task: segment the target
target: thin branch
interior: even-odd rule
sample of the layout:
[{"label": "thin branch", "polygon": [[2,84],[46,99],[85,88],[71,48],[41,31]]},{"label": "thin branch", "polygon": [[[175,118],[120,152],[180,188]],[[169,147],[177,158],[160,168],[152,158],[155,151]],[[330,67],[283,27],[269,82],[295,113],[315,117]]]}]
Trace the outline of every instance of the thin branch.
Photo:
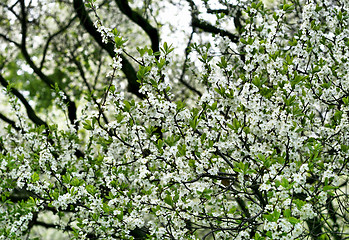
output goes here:
[{"label": "thin branch", "polygon": [[39,69],[42,70],[43,66],[46,56],[49,45],[52,40],[57,36],[65,31],[74,21],[77,17],[78,16],[74,16],[68,23],[68,24],[55,33],[49,36],[49,37],[46,42],[43,53],[43,56],[40,65]]},{"label": "thin branch", "polygon": [[191,43],[194,32],[194,29],[191,33],[191,34],[188,41],[187,46],[185,50],[185,59],[183,64],[181,76],[180,75],[179,81],[189,89],[197,94],[201,97],[202,95],[202,93],[190,85],[185,81],[184,82],[184,77],[187,66],[186,65],[188,61],[189,49],[189,47]]},{"label": "thin branch", "polygon": [[20,20],[20,16],[13,10],[16,5],[17,5],[19,1],[16,1],[13,5],[9,6],[3,3],[0,3],[1,6],[9,10],[16,18]]},{"label": "thin branch", "polygon": [[[86,78],[84,70],[81,64],[76,58],[76,57],[72,51],[71,53],[72,57],[70,58],[74,63],[78,69],[78,70],[83,81],[88,89],[89,93],[92,95],[93,93],[93,91],[88,82]],[[103,111],[102,112],[101,104],[97,102],[96,98],[93,96],[92,96],[93,102],[98,106],[100,114],[102,114],[103,119],[106,124],[108,124],[108,119]]]},{"label": "thin branch", "polygon": [[13,43],[15,46],[20,47],[20,44],[13,40],[9,38],[5,35],[1,33],[0,32],[0,37],[1,37],[8,42]]},{"label": "thin branch", "polygon": [[99,54],[98,65],[95,77],[94,78],[93,85],[92,87],[95,91],[96,89],[96,87],[98,80],[101,70],[102,64],[103,60],[102,62],[103,57],[101,53],[104,50],[100,49]]}]

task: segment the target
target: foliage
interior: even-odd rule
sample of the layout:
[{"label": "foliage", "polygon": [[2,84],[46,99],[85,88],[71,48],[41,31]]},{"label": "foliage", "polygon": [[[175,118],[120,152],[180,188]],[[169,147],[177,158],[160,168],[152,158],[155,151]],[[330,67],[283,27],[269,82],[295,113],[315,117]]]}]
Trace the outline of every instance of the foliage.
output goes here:
[{"label": "foliage", "polygon": [[[347,80],[349,76],[349,23],[348,4],[344,1],[285,1],[277,6],[267,7],[260,1],[240,1],[235,4],[220,0],[219,9],[210,1],[179,1],[176,7],[187,9],[191,15],[191,33],[182,35],[188,41],[184,55],[178,55],[174,46],[159,39],[163,29],[160,25],[162,6],[160,2],[136,1],[131,5],[126,1],[57,1],[35,4],[21,0],[11,4],[10,0],[2,4],[1,44],[6,44],[2,56],[0,80],[5,107],[0,114],[2,124],[0,139],[0,194],[0,239],[39,238],[40,227],[57,229],[65,238],[79,239],[344,239],[348,237],[349,84]],[[113,28],[113,16],[120,21],[120,26]],[[142,38],[150,38],[150,46],[144,44]],[[43,40],[36,45],[34,36],[39,36]],[[53,22],[57,25],[52,30],[47,26]],[[13,23],[19,23],[15,30],[10,29]],[[63,15],[64,11],[72,11],[72,15]],[[53,11],[47,6],[60,6]]]}]

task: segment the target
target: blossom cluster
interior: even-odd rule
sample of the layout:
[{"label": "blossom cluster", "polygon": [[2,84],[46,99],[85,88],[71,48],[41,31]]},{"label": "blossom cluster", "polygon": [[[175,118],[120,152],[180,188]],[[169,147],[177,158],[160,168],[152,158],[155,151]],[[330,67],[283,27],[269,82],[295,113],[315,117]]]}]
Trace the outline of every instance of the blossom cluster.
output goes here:
[{"label": "blossom cluster", "polygon": [[[243,4],[245,23],[239,43],[231,43],[226,38],[218,36],[220,56],[209,56],[211,45],[197,45],[191,47],[200,57],[196,60],[202,63],[197,71],[197,80],[202,94],[195,103],[176,98],[169,76],[172,47],[165,42],[158,54],[145,47],[138,49],[139,57],[135,58],[139,68],[137,75],[143,100],[135,99],[118,90],[116,77],[122,66],[120,54],[125,42],[118,32],[96,23],[104,42],[114,42],[116,56],[112,64],[111,80],[102,99],[85,105],[81,114],[78,128],[59,129],[56,125],[50,125],[47,132],[43,126],[16,133],[9,128],[3,137],[5,151],[0,152],[0,192],[3,197],[0,207],[0,239],[17,239],[23,235],[32,221],[36,223],[38,213],[50,210],[59,216],[58,227],[76,239],[134,239],[138,237],[144,239],[260,239],[330,239],[329,235],[338,237],[337,232],[327,233],[331,229],[348,224],[345,202],[349,194],[343,190],[348,181],[349,131],[348,59],[349,55],[349,7],[346,3],[306,1],[300,3],[302,10],[289,3],[283,3],[279,9],[267,9],[261,1]],[[27,193],[29,197],[22,197],[21,192]]]}]

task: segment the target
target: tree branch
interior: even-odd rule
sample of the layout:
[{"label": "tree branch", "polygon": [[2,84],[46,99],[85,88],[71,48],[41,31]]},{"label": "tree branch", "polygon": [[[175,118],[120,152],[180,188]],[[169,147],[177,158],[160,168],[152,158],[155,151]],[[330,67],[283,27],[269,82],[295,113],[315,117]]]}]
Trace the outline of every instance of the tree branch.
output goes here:
[{"label": "tree branch", "polygon": [[206,32],[212,33],[215,34],[220,34],[221,36],[225,36],[229,38],[232,42],[237,43],[239,39],[238,37],[231,33],[223,29],[220,29],[203,20],[200,20],[197,16],[193,16],[195,17],[192,17],[192,26],[195,27],[196,27]]},{"label": "tree branch", "polygon": [[40,65],[39,69],[42,70],[43,66],[46,56],[47,51],[50,43],[54,38],[65,31],[74,21],[77,17],[78,16],[74,16],[68,23],[67,25],[60,29],[60,30],[49,36],[47,40],[44,48],[43,55]]},{"label": "tree branch", "polygon": [[[35,64],[32,60],[26,48],[27,25],[27,19],[24,0],[20,0],[21,10],[22,22],[21,20],[22,33],[21,46],[20,44],[21,51],[26,61],[33,70],[40,78],[43,82],[47,84],[51,89],[55,89],[55,82],[53,81],[40,70]],[[75,103],[71,101],[68,95],[64,90],[64,89],[59,86],[60,88],[64,93],[66,97],[63,101],[67,105],[68,111],[68,116],[70,121],[73,125],[77,126],[75,122],[76,118],[77,118],[76,111],[77,111]]]},{"label": "tree branch", "polygon": [[[28,118],[35,124],[38,126],[44,125],[48,131],[49,129],[48,124],[39,117],[38,117],[33,109],[28,102],[20,92],[16,89],[10,86],[10,90],[12,94],[13,94],[21,101],[25,108],[27,113]],[[20,130],[17,126],[16,128],[15,122],[14,122],[6,117],[4,115],[0,114],[0,119],[12,125],[17,131]],[[0,72],[0,83],[3,87],[7,88],[9,84],[8,83],[4,77],[3,77]],[[84,157],[84,154],[78,149],[76,149],[75,154],[78,158],[80,157]]]},{"label": "tree branch", "polygon": [[[27,113],[28,118],[34,123],[38,126],[44,125],[44,126],[48,127],[47,123],[37,116],[35,112],[28,102],[20,92],[16,89],[12,87],[10,87],[10,91],[21,101],[25,108]],[[0,82],[3,87],[8,88],[9,85],[5,78],[0,74]],[[15,123],[9,119],[7,120],[0,118],[12,125],[11,122]]]},{"label": "tree branch", "polygon": [[153,52],[158,52],[159,50],[159,34],[157,29],[152,26],[151,25],[148,21],[137,12],[131,9],[129,5],[127,0],[115,0],[115,1],[119,8],[122,13],[124,14],[132,21],[142,28],[150,38],[152,44],[152,48]]},{"label": "tree branch", "polygon": [[4,115],[1,113],[0,114],[0,119],[4,121],[5,122],[6,122],[12,126],[16,131],[18,131],[21,129],[15,125],[17,124],[12,120],[8,118]]},{"label": "tree branch", "polygon": [[86,78],[84,70],[81,64],[77,59],[74,53],[75,52],[71,52],[71,55],[73,56],[70,57],[71,61],[75,64],[79,72],[81,77],[87,88],[89,92],[92,96],[92,98],[93,102],[97,105],[105,123],[108,124],[108,119],[105,114],[101,109],[101,104],[97,102],[97,99],[93,95],[93,91],[88,82]]},{"label": "tree branch", "polygon": [[207,9],[207,13],[219,14],[220,13],[229,14],[229,10],[227,9]]},{"label": "tree branch", "polygon": [[216,34],[220,34],[221,36],[225,36],[229,38],[232,42],[236,43],[239,41],[239,37],[223,29],[221,29],[203,20],[199,19],[198,14],[199,13],[196,5],[195,4],[193,0],[187,0],[188,4],[189,3],[191,10],[192,23],[192,27],[195,27],[200,29],[206,32]]},{"label": "tree branch", "polygon": [[202,93],[190,85],[185,80],[184,82],[184,77],[187,67],[188,58],[189,54],[189,49],[192,39],[194,32],[194,28],[190,35],[187,45],[186,49],[185,50],[185,59],[182,67],[182,71],[181,75],[179,79],[179,81],[189,89],[197,94],[201,97],[202,95]]},{"label": "tree branch", "polygon": [[[89,34],[93,37],[100,47],[107,51],[112,58],[115,57],[114,47],[112,43],[106,43],[108,44],[103,43],[102,38],[100,34],[94,26],[85,8],[84,4],[82,0],[74,0],[73,2],[75,10],[79,19],[81,24]],[[136,72],[131,63],[127,60],[125,56],[121,54],[122,62],[122,70],[126,77],[128,81],[128,91],[132,93],[141,98],[144,98],[144,95],[139,92],[140,85],[137,81],[137,77]]]}]

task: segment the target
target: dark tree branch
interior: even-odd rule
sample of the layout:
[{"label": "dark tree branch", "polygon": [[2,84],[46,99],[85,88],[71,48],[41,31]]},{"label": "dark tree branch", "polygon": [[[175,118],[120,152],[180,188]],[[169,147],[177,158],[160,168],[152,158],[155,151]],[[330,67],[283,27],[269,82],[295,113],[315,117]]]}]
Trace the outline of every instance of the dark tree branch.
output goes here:
[{"label": "dark tree branch", "polygon": [[9,6],[3,3],[0,3],[0,7],[1,6],[9,10],[16,18],[20,20],[20,16],[14,11],[14,7],[18,4],[18,1],[16,1],[13,5]]},{"label": "dark tree branch", "polygon": [[[241,20],[242,14],[242,13],[239,7],[240,6],[229,4],[230,5],[226,7],[228,7],[228,9],[213,9],[208,8],[207,11],[207,13],[214,14],[218,14],[223,13],[223,14],[232,16],[234,19],[234,23],[235,27],[240,35],[242,28]],[[231,9],[230,11],[229,8],[235,10],[234,13]],[[235,14],[235,16],[232,15]]]},{"label": "dark tree branch", "polygon": [[197,94],[201,97],[202,95],[202,93],[190,85],[185,81],[184,80],[184,76],[187,68],[186,64],[187,66],[189,51],[189,47],[191,43],[192,38],[194,33],[194,28],[193,31],[192,31],[188,41],[187,46],[185,50],[185,59],[183,64],[181,76],[180,75],[179,81],[189,89]]},{"label": "dark tree branch", "polygon": [[12,120],[8,118],[4,115],[1,113],[0,114],[0,119],[4,121],[5,122],[6,122],[12,126],[16,131],[20,131],[20,128],[16,126],[16,123]]},{"label": "dark tree branch", "polygon": [[237,43],[239,39],[237,36],[223,29],[220,29],[203,20],[200,20],[197,16],[193,16],[195,17],[192,17],[192,26],[195,27],[196,27],[206,32],[216,34],[220,34],[221,36],[225,36],[229,38],[232,42]]},{"label": "dark tree branch", "polygon": [[[100,47],[107,51],[112,58],[115,57],[114,47],[112,43],[106,43],[108,44],[103,43],[101,35],[94,26],[92,21],[90,18],[82,0],[73,0],[74,8],[81,23],[81,24],[89,34],[93,37]],[[128,91],[132,93],[141,98],[145,98],[143,94],[139,93],[140,84],[137,81],[137,77],[136,72],[131,63],[127,60],[125,56],[121,54],[122,62],[122,67],[121,69],[125,75],[128,81]]]},{"label": "dark tree branch", "polygon": [[124,14],[132,21],[142,28],[150,38],[152,44],[152,48],[153,52],[158,52],[159,50],[159,34],[157,29],[151,26],[149,22],[137,12],[131,9],[129,5],[127,0],[115,0],[121,12]]},{"label": "dark tree branch", "polygon": [[234,23],[235,27],[239,33],[240,34],[242,33],[243,29],[243,27],[241,21],[242,13],[240,9],[238,9],[235,16],[234,17]]},{"label": "dark tree branch", "polygon": [[[28,102],[20,92],[16,89],[10,86],[10,90],[12,94],[13,94],[21,101],[25,108],[27,113],[28,118],[35,124],[38,126],[44,125],[48,131],[47,133],[48,135],[49,129],[48,124],[39,117],[36,114]],[[10,124],[15,130],[20,131],[20,128],[16,127],[15,122],[9,119],[5,116],[0,113],[0,119]],[[8,83],[3,77],[0,73],[0,83],[3,87],[7,88],[9,84]],[[75,154],[78,158],[83,157],[84,157],[84,154],[78,149],[76,149]]]},{"label": "dark tree branch", "polygon": [[229,10],[227,9],[207,9],[207,13],[219,14],[220,13],[229,14]]},{"label": "dark tree branch", "polygon": [[[92,95],[93,93],[93,91],[88,82],[86,78],[84,70],[80,62],[77,60],[75,54],[74,56],[74,52],[71,52],[71,58],[70,58],[76,66],[84,83],[88,89],[89,93]],[[108,124],[108,119],[105,114],[102,110],[101,108],[101,104],[97,102],[97,101],[95,97],[96,96],[92,96],[93,101],[98,107],[100,112],[102,115],[103,119],[106,124]]]},{"label": "dark tree branch", "polygon": [[86,78],[85,73],[81,64],[80,61],[78,61],[74,53],[75,52],[71,52],[71,55],[70,59],[76,66],[79,72],[81,77],[89,92],[90,93],[92,93],[92,89]]},{"label": "dark tree branch", "polygon": [[52,40],[57,36],[65,31],[74,21],[77,17],[78,16],[74,16],[68,23],[68,24],[55,33],[49,36],[47,40],[44,48],[43,55],[40,65],[39,69],[42,70],[46,56],[49,45]]},{"label": "dark tree branch", "polygon": [[8,42],[13,43],[15,46],[20,47],[20,44],[13,40],[9,38],[5,35],[1,33],[0,32],[0,37],[1,37]]},{"label": "dark tree branch", "polygon": [[315,217],[312,219],[308,219],[306,222],[309,229],[310,236],[311,236],[313,240],[316,240],[320,238],[320,237],[323,233],[322,229],[323,225],[324,224],[320,221],[319,217]]},{"label": "dark tree branch", "polygon": [[205,32],[216,34],[220,34],[221,36],[225,36],[229,38],[232,42],[236,43],[239,41],[239,37],[223,29],[221,29],[203,20],[199,19],[198,14],[199,13],[196,5],[195,4],[193,0],[187,0],[188,4],[189,3],[191,10],[192,23],[192,27],[201,29],[202,30]]},{"label": "dark tree branch", "polygon": [[[33,70],[45,84],[46,84],[52,89],[56,88],[55,87],[55,82],[53,81],[40,70],[35,64],[32,60],[28,52],[26,47],[27,25],[27,13],[26,13],[24,0],[20,0],[21,10],[22,22],[21,20],[22,33],[21,46],[20,44],[21,51],[26,61]],[[76,114],[76,110],[77,112],[76,106],[74,102],[70,100],[69,96],[66,93],[63,88],[59,89],[62,90],[66,97],[63,101],[67,105],[68,111],[68,116],[71,123],[77,127],[75,121],[77,117]]]},{"label": "dark tree branch", "polygon": [[[26,109],[27,115],[30,120],[34,123],[39,126],[43,125],[47,127],[48,126],[46,122],[44,122],[41,118],[37,116],[35,112],[32,108],[28,102],[20,92],[16,89],[12,87],[10,87],[10,91],[20,100]],[[9,84],[8,83],[4,77],[0,74],[0,82],[3,87],[7,88]],[[9,121],[11,121],[12,120],[6,121],[6,120],[2,118],[4,120],[12,125]]]},{"label": "dark tree branch", "polygon": [[60,226],[56,225],[47,223],[35,220],[36,221],[33,221],[29,224],[32,224],[34,226],[40,226],[46,228],[52,228],[58,230],[56,229]]},{"label": "dark tree branch", "polygon": [[[333,197],[328,197],[327,201],[326,202],[326,208],[328,212],[330,218],[333,222],[333,228],[335,229],[339,229],[339,226],[335,208],[333,203],[334,199]],[[333,236],[335,240],[340,240],[342,239],[340,235],[335,231],[332,231],[332,236]]]}]

